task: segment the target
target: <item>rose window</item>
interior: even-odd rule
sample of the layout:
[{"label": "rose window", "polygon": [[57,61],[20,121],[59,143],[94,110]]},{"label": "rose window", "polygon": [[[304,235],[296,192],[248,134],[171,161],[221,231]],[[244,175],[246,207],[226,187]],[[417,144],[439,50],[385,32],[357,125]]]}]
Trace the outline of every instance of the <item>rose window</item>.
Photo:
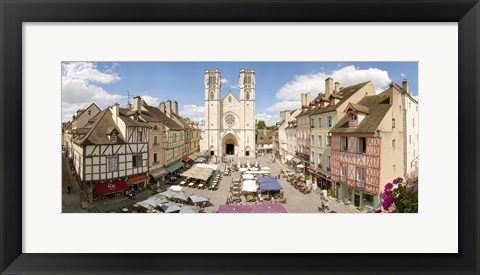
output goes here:
[{"label": "rose window", "polygon": [[225,121],[226,125],[230,126],[234,125],[235,121],[235,117],[231,114],[229,114],[225,116]]}]

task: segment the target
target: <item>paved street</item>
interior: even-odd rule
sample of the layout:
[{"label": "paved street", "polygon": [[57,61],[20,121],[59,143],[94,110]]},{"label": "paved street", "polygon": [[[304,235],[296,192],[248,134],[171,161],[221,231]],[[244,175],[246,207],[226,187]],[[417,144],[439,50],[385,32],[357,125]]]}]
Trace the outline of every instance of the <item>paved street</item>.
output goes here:
[{"label": "paved street", "polygon": [[[62,152],[62,213],[84,213],[89,211],[81,208],[81,195],[80,188],[74,178],[71,170],[67,160],[64,154]],[[71,186],[71,190],[70,195],[67,191],[67,186]]]}]

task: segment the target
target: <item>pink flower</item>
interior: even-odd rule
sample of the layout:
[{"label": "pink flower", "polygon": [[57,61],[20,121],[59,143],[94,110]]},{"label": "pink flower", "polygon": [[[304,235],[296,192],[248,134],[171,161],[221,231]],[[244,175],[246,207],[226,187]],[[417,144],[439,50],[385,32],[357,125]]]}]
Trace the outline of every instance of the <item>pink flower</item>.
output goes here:
[{"label": "pink flower", "polygon": [[398,179],[394,179],[393,182],[393,184],[397,184],[398,183]]}]

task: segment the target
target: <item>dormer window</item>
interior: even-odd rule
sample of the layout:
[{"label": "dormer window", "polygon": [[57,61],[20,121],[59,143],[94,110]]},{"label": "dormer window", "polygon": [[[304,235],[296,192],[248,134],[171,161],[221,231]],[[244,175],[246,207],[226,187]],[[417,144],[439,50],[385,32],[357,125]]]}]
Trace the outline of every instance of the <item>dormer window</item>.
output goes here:
[{"label": "dormer window", "polygon": [[320,108],[324,108],[324,102],[322,99],[320,102]]},{"label": "dormer window", "polygon": [[111,142],[117,142],[117,134],[116,133],[112,133],[111,136]]},{"label": "dormer window", "polygon": [[350,111],[348,115],[349,119],[349,127],[357,127],[358,125],[358,118],[357,113],[352,110],[353,111]]},{"label": "dormer window", "polygon": [[330,106],[336,105],[335,104],[335,99],[336,98],[332,97],[330,99]]}]

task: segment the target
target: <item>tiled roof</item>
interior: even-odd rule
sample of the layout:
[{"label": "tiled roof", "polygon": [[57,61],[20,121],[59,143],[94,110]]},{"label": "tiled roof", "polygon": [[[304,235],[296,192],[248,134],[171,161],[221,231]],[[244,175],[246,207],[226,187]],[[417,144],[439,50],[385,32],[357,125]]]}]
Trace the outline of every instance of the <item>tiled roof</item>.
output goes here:
[{"label": "tiled roof", "polygon": [[339,106],[349,99],[353,94],[368,84],[371,81],[366,81],[368,82],[365,82],[346,87],[342,88],[338,93],[338,95],[342,96],[343,98],[338,101],[335,105],[322,108],[317,108],[312,111],[310,115],[314,115],[319,114],[331,112],[336,110],[338,106]]},{"label": "tiled roof", "polygon": [[353,103],[349,103],[350,106],[352,106],[352,108],[356,110],[364,113],[367,114],[369,113],[369,108],[365,106],[359,104]]},{"label": "tiled roof", "polygon": [[146,105],[142,105],[147,109],[147,112],[141,112],[143,117],[144,113],[149,114],[147,115],[151,117],[157,121],[162,122],[163,124],[171,130],[183,130],[183,127],[181,126],[170,118],[164,113],[157,108],[152,106],[149,106],[145,104]]},{"label": "tiled roof", "polygon": [[374,134],[387,113],[391,107],[390,98],[391,92],[390,94],[388,89],[380,94],[373,96],[367,96],[360,100],[358,104],[364,106],[368,108],[369,112],[358,126],[359,127],[349,127],[348,116],[344,116],[330,131],[332,133],[365,133]]},{"label": "tiled roof", "polygon": [[94,117],[95,121],[92,123],[87,125],[86,128],[89,129],[88,133],[80,139],[73,142],[81,145],[104,144],[108,144],[112,143],[108,137],[108,134],[112,132],[114,128],[117,132],[117,142],[114,144],[120,144],[125,143],[124,138],[121,133],[117,128],[113,120],[111,111],[107,108],[99,113]]},{"label": "tiled roof", "polygon": [[273,130],[266,130],[265,132],[262,130],[258,130],[257,133],[257,139],[256,143],[259,144],[269,144],[273,143]]}]

